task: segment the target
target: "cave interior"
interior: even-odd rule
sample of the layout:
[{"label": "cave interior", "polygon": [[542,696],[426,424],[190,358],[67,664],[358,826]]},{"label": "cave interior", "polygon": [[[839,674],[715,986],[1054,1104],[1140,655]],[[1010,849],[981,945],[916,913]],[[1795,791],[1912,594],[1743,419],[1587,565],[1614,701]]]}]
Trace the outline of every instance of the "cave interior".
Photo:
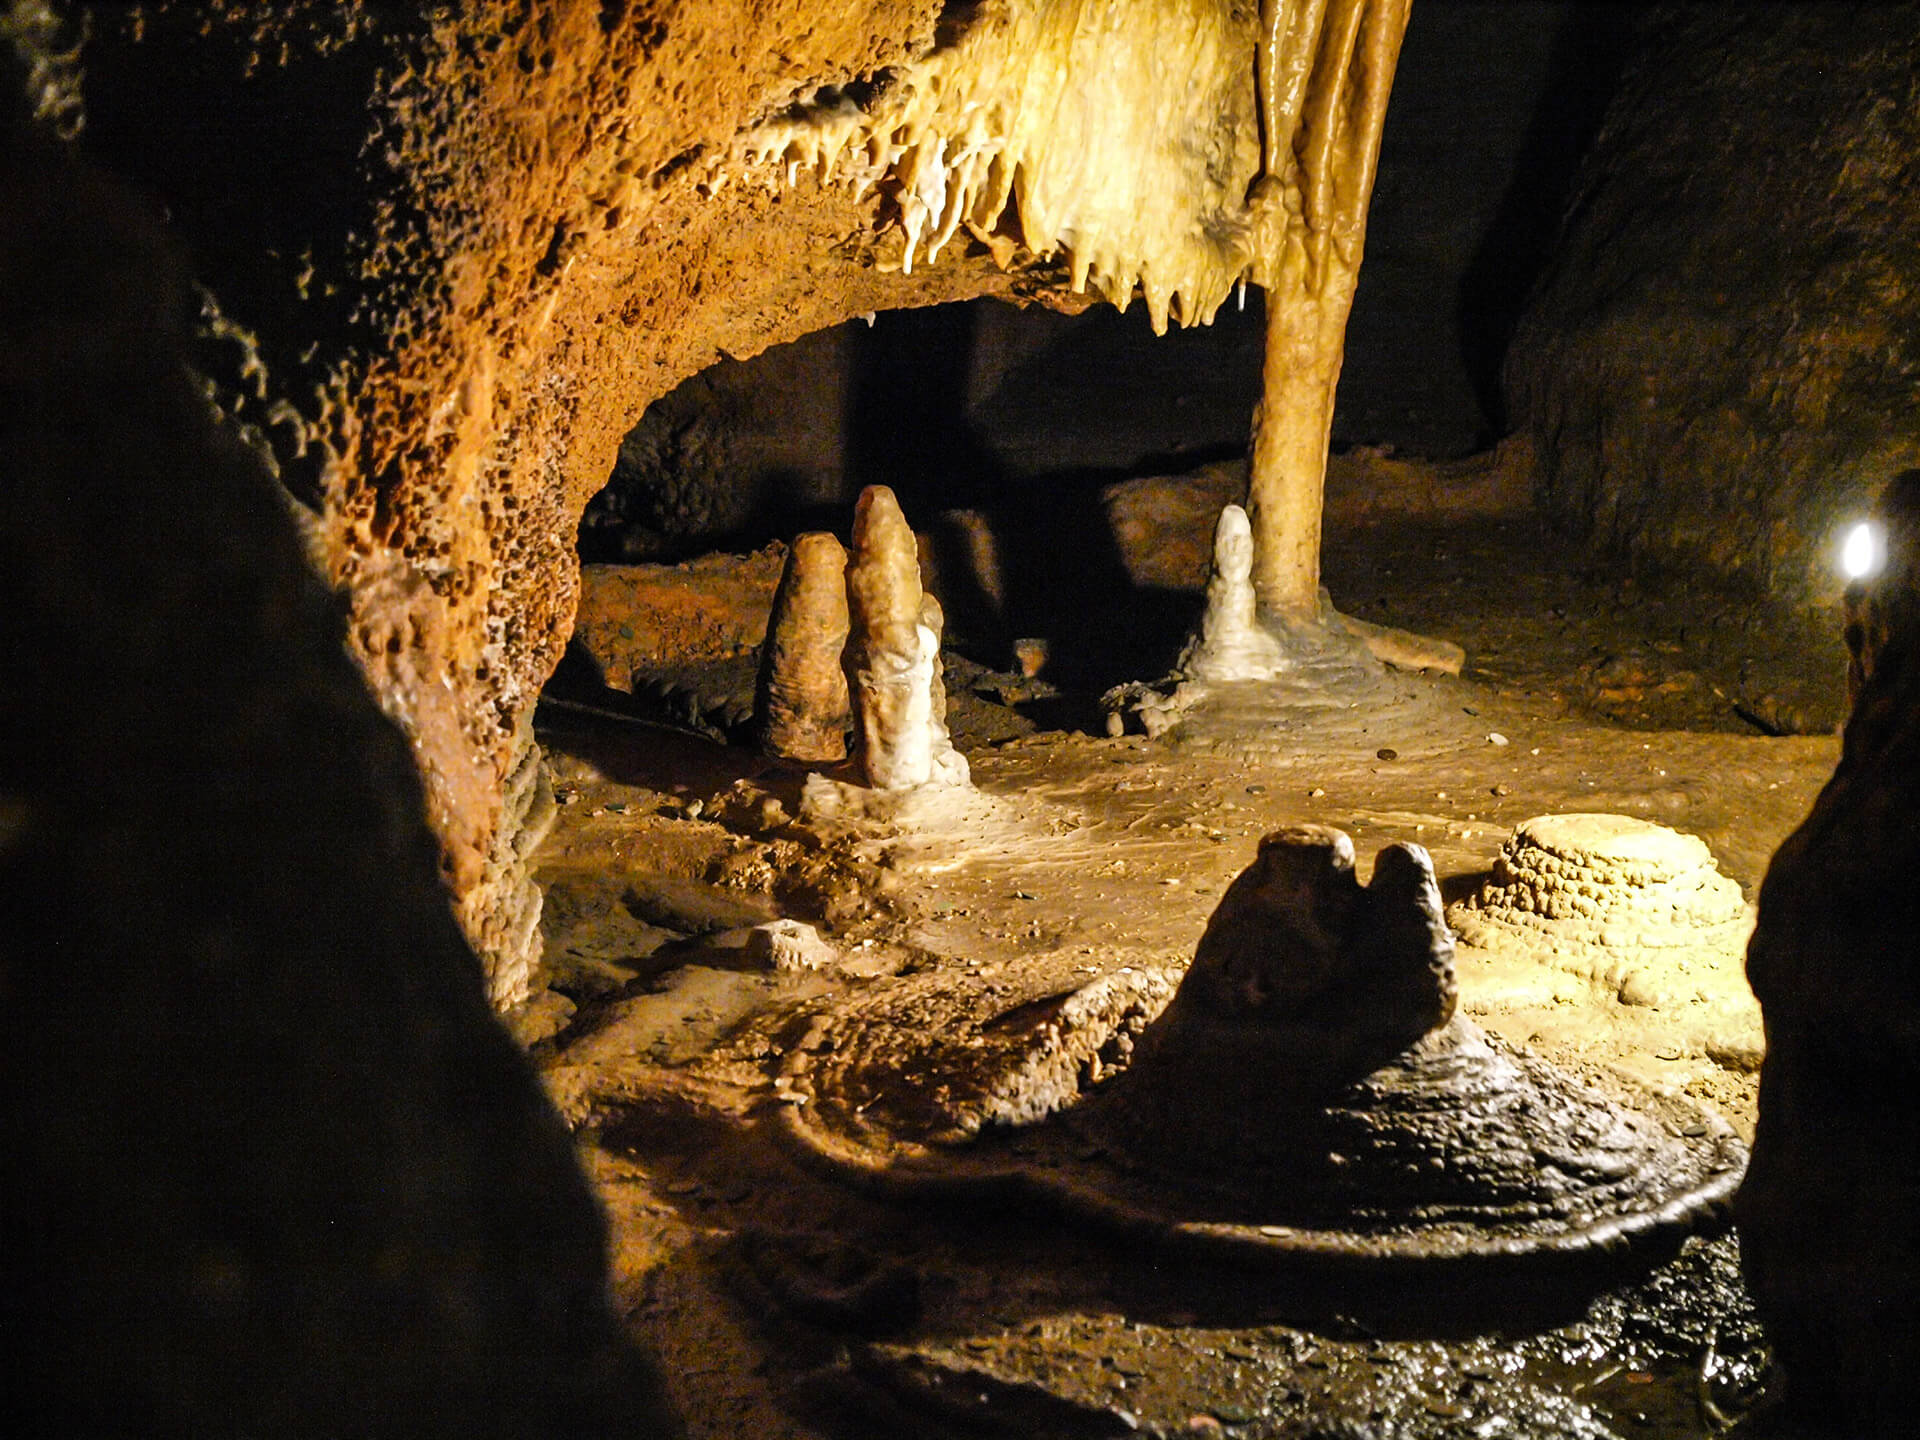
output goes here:
[{"label": "cave interior", "polygon": [[[304,899],[265,868],[308,855],[263,848],[258,915],[227,942],[257,1019],[142,1023],[225,913],[209,871],[122,940],[157,979],[89,978],[18,1065],[35,1120],[12,1207],[48,1257],[23,1280],[22,1324],[47,1323],[40,1424],[14,1433],[853,1436],[1885,1434],[1895,1378],[1915,1355],[1913,1121],[1898,1111],[1919,1063],[1897,596],[1862,650],[1860,595],[1906,583],[1898,512],[1881,487],[1920,457],[1920,94],[1913,5],[1636,6],[1604,0],[899,0],[830,18],[815,2],[123,7],[11,3],[24,165],[8,208],[80,173],[68,232],[14,220],[0,256],[72,250],[73,266],[11,262],[3,383],[115,397],[62,433],[147,425],[160,370],[73,367],[21,295],[160,293],[193,383],[154,412],[213,403],[192,440],[256,494],[261,552],[294,557],[320,596],[261,644],[350,656],[377,736],[212,756],[154,833],[237,838],[183,856],[215,868],[290,821],[226,802],[255,766],[286,766],[314,856],[414,837]],[[1268,1113],[1264,1057],[1386,1011],[1330,1019],[1287,986],[1375,941],[1297,918],[1317,905],[1380,907],[1415,854],[1446,1000],[1380,1054],[1465,1042],[1474,1066],[1557,1066],[1613,1098],[1522,1145],[1546,1201],[1506,1192],[1461,1220],[1471,1167],[1456,1139],[1431,1140],[1435,1192],[1384,1215],[1307,1110]],[[32,816],[113,833],[92,800],[177,762],[115,745],[108,725],[14,746],[25,763],[69,753],[98,777],[7,780],[0,820],[9,889],[65,876],[60,901],[122,936],[81,841],[47,860]],[[253,712],[223,695],[226,599],[157,581],[166,633],[136,680],[64,692],[55,665],[18,734],[85,709],[169,733]],[[219,493],[185,526],[19,507],[11,541],[35,617],[87,566],[171,576],[216,543]],[[289,1203],[316,1173],[422,1196],[418,1254],[392,1238],[334,1254],[326,1205]],[[1238,982],[1266,1027],[1248,1054],[1237,1018],[1196,1046],[1187,1082],[1168,1066],[1203,976],[1281,954],[1277,979]],[[808,534],[834,536],[813,669],[771,681]],[[1606,1127],[1713,1151],[1683,1204]],[[1346,856],[1257,923],[1245,911],[1270,853]],[[114,466],[144,517],[197,462],[131,442]],[[307,1007],[404,1015],[317,1026],[299,1085],[276,1039]],[[264,1179],[194,1148],[299,1135]],[[129,1141],[130,1086],[178,1096],[160,1139]],[[1238,583],[1254,638],[1220,661],[1222,599]],[[1810,1192],[1857,1184],[1881,1220],[1836,1219]],[[105,853],[159,895],[154,838]],[[155,1335],[133,1333],[104,1298],[131,1286]],[[1287,568],[1303,462],[1308,569]],[[9,992],[59,987],[10,948]],[[771,685],[820,752],[775,735]],[[414,1277],[423,1309],[346,1274]],[[112,632],[31,621],[66,652]],[[1236,582],[1222,508],[1250,527]]]}]

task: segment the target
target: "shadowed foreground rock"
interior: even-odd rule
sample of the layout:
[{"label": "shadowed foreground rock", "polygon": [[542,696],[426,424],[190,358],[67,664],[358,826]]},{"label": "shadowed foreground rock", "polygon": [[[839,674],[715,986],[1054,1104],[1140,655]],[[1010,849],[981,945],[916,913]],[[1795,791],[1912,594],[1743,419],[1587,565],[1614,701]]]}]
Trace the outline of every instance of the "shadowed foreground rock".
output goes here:
[{"label": "shadowed foreground rock", "polygon": [[1778,850],[1761,890],[1758,922],[1748,953],[1748,977],[1765,1015],[1767,1041],[1751,1170],[1736,1202],[1744,1261],[1755,1298],[1787,1379],[1787,1401],[1802,1431],[1851,1435],[1901,1434],[1911,1422],[1913,1376],[1920,1371],[1920,1128],[1914,1109],[1920,1074],[1920,824],[1920,470],[1895,480],[1880,508],[1888,523],[1887,566],[1879,580],[1850,594],[1848,638],[1857,689],[1839,766],[1806,821]]},{"label": "shadowed foreground rock", "polygon": [[609,1311],[603,1222],[559,1122],[483,998],[481,970],[452,916],[406,741],[375,706],[345,648],[340,604],[309,574],[283,503],[255,460],[220,434],[181,360],[189,288],[145,220],[36,131],[0,112],[0,687],[0,984],[14,1022],[5,1057],[3,1332],[9,1337],[8,1434],[376,1437],[672,1434],[644,1363],[622,1343]]}]

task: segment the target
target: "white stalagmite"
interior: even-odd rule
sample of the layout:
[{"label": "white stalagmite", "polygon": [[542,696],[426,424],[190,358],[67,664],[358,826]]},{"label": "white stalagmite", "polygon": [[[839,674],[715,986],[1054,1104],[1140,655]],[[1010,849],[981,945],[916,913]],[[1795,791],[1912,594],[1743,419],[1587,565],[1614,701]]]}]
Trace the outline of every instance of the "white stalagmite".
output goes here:
[{"label": "white stalagmite", "polygon": [[970,778],[966,762],[953,748],[944,723],[945,697],[938,676],[940,609],[921,588],[916,541],[890,488],[870,485],[857,502],[850,561],[846,573],[850,628],[845,660],[858,741],[857,761],[870,786],[881,791],[905,791],[928,785],[965,785]]},{"label": "white stalagmite", "polygon": [[934,594],[923,592],[919,625],[922,646],[931,651],[930,707],[931,733],[929,744],[930,783],[946,786],[970,785],[970,768],[966,760],[953,746],[947,722],[948,701],[944,683],[944,665],[941,654],[944,631],[944,612]]},{"label": "white stalagmite", "polygon": [[1178,666],[1183,677],[1204,682],[1226,682],[1269,679],[1289,668],[1289,659],[1279,641],[1259,624],[1253,578],[1254,544],[1249,519],[1243,507],[1231,504],[1222,509],[1216,528],[1206,607],[1198,635],[1190,642]]}]

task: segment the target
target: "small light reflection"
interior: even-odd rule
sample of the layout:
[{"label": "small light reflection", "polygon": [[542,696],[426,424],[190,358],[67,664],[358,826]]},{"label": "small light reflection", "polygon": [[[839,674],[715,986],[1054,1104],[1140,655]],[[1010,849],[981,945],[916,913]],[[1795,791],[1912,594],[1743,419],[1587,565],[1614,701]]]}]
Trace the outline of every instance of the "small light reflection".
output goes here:
[{"label": "small light reflection", "polygon": [[1841,554],[1841,569],[1849,581],[1869,578],[1880,570],[1884,562],[1884,542],[1878,527],[1869,522],[1860,522],[1852,527],[1845,536]]}]

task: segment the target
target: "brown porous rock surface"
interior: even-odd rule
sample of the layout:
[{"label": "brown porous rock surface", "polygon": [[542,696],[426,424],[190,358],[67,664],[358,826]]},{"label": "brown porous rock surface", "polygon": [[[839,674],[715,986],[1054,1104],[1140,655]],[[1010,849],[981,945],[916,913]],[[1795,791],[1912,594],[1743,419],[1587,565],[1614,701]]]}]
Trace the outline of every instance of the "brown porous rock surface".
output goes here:
[{"label": "brown porous rock surface", "polygon": [[742,8],[569,0],[533,7],[497,0],[461,7],[395,7],[366,3],[212,7],[159,1],[98,11],[83,56],[86,151],[151,196],[205,288],[201,363],[226,411],[304,506],[311,553],[350,607],[349,638],[383,706],[411,737],[464,925],[486,958],[503,954],[521,917],[482,876],[495,853],[520,722],[564,650],[578,593],[577,520],[646,404],[724,354],[743,356],[866,311],[1016,289],[981,246],[903,277],[879,235],[892,204],[881,190],[743,179],[734,139],[805,94],[871,77],[932,46],[938,3],[903,0],[827,13],[808,0]]},{"label": "brown porous rock surface", "polygon": [[[1920,112],[1912,53],[1920,6],[1876,5],[1664,6],[1650,13],[1638,62],[1630,67],[1578,179],[1563,242],[1505,360],[1509,411],[1535,455],[1537,493],[1565,524],[1605,553],[1718,578],[1791,609],[1838,599],[1837,529],[1867,509],[1885,476],[1920,458],[1920,427],[1912,401],[1920,359]],[[1824,615],[1808,627],[1808,643],[1838,652]]]},{"label": "brown porous rock surface", "polygon": [[[378,709],[347,652],[341,604],[310,571],[284,497],[259,461],[217,425],[187,364],[193,303],[182,262],[131,193],[105,181],[18,114],[16,90],[0,99],[0,643],[9,671],[0,693],[0,986],[18,1023],[5,1049],[0,1303],[9,1345],[8,1433],[37,1436],[558,1437],[677,1434],[649,1372],[619,1332],[608,1299],[607,1224],[531,1066],[489,1011],[481,968],[451,914],[407,738]],[[0,81],[14,80],[6,39],[0,25]]]}]

